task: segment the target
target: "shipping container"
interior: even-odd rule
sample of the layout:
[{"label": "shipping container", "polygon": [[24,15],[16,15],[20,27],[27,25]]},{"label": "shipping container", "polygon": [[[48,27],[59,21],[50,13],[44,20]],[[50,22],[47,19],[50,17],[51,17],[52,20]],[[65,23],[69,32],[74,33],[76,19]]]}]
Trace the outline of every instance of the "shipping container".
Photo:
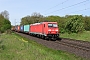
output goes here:
[{"label": "shipping container", "polygon": [[24,25],[24,33],[29,33],[30,25]]},{"label": "shipping container", "polygon": [[15,31],[20,32],[20,26],[18,25],[16,26],[15,27]]},{"label": "shipping container", "polygon": [[17,26],[15,26],[15,31],[17,31]]},{"label": "shipping container", "polygon": [[12,26],[11,30],[14,31],[15,31],[15,26]]},{"label": "shipping container", "polygon": [[18,24],[17,28],[17,32],[20,32],[20,26]]},{"label": "shipping container", "polygon": [[20,28],[20,32],[24,32],[24,25],[21,25]]}]

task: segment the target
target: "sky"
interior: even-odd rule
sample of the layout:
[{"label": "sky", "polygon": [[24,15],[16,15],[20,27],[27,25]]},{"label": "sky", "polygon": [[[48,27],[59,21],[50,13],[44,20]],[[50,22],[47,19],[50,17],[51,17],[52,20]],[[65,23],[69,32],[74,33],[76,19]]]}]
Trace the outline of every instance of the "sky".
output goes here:
[{"label": "sky", "polygon": [[12,25],[19,25],[21,21],[21,18],[26,16],[28,15],[32,16],[30,15],[33,14],[35,12],[39,13],[44,16],[56,15],[55,16],[57,15],[58,16],[73,15],[77,15],[90,16],[90,0],[0,0],[0,12],[5,11],[3,10],[7,10],[9,13],[9,19]]}]

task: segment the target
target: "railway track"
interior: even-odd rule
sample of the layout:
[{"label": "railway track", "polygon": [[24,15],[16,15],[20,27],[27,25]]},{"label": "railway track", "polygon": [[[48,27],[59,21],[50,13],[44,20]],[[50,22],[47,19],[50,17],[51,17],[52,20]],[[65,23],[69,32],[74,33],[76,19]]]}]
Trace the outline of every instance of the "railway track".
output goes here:
[{"label": "railway track", "polygon": [[89,50],[90,52],[90,47],[88,47],[81,44],[83,43],[79,42],[79,44],[75,43],[68,42],[62,41],[55,41],[55,43],[61,44],[67,46],[77,49],[83,50],[88,52]]}]

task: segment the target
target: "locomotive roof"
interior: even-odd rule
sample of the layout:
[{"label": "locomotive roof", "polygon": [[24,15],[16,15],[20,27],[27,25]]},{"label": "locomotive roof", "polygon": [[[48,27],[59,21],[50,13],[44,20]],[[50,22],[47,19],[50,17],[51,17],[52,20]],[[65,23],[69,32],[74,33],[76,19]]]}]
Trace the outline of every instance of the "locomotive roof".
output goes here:
[{"label": "locomotive roof", "polygon": [[36,23],[30,25],[37,25],[45,23],[58,23],[56,22],[39,22],[41,23]]}]

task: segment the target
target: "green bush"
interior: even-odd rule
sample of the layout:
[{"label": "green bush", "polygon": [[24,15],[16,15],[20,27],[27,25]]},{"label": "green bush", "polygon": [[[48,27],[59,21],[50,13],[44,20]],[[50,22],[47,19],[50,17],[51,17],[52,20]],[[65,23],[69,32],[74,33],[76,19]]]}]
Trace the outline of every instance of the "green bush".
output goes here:
[{"label": "green bush", "polygon": [[4,33],[5,30],[4,27],[1,27],[0,29],[1,33]]},{"label": "green bush", "polygon": [[68,22],[67,20],[66,27],[65,28],[67,32],[77,33],[80,32],[84,31],[84,24],[82,20],[79,16],[73,16]]},{"label": "green bush", "polygon": [[2,23],[0,30],[1,34],[2,33],[11,28],[11,24],[9,20],[5,19],[3,19],[2,22]]},{"label": "green bush", "polygon": [[84,22],[84,27],[86,31],[90,31],[90,17],[86,16],[83,18]]}]

